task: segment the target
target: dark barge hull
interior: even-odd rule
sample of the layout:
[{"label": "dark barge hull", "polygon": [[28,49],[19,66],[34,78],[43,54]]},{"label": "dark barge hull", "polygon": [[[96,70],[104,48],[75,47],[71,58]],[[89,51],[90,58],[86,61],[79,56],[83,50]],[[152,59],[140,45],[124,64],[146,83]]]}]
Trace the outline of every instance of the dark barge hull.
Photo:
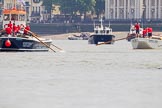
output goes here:
[{"label": "dark barge hull", "polygon": [[88,40],[88,43],[91,44],[98,44],[100,42],[107,42],[107,44],[113,44],[114,42],[115,36],[113,35],[98,35],[94,34],[96,35],[91,35]]},{"label": "dark barge hull", "polygon": [[[0,51],[10,52],[14,51],[23,52],[42,52],[47,51],[50,49],[48,48],[40,42],[38,40],[25,38],[19,37],[0,37]],[[47,44],[49,47],[52,42],[51,40],[50,40],[43,40],[45,41],[41,41]],[[9,40],[11,44],[10,46],[6,46],[5,42],[7,42],[5,41]]]}]

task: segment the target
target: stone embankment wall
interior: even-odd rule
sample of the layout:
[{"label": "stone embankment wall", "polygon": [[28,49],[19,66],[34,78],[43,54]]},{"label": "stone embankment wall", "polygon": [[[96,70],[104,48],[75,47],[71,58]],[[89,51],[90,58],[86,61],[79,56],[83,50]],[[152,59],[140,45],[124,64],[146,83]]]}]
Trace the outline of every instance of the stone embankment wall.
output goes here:
[{"label": "stone embankment wall", "polygon": [[[66,24],[60,23],[62,24],[30,24],[31,28],[32,31],[37,33],[40,34],[59,34],[66,33],[81,32],[93,32],[93,29],[94,25],[92,24]],[[125,32],[129,31],[130,25],[131,24],[112,24],[110,25],[114,32],[119,31],[125,31]],[[153,29],[153,31],[158,31],[158,32],[162,31],[162,24],[145,24],[140,26],[145,28],[148,27],[152,27]],[[109,24],[106,24],[106,26],[109,26]]]}]

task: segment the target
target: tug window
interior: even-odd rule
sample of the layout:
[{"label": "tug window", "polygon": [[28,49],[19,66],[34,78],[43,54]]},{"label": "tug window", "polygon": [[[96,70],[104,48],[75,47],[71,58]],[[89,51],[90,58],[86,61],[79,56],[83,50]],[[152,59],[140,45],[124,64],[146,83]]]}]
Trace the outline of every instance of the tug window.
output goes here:
[{"label": "tug window", "polygon": [[25,21],[25,15],[24,14],[20,14],[19,17],[20,22],[21,21]]},{"label": "tug window", "polygon": [[16,14],[11,14],[11,20],[17,21],[18,19],[18,15]]},{"label": "tug window", "polygon": [[10,18],[9,14],[5,14],[4,17],[4,21],[9,21],[10,19]]}]

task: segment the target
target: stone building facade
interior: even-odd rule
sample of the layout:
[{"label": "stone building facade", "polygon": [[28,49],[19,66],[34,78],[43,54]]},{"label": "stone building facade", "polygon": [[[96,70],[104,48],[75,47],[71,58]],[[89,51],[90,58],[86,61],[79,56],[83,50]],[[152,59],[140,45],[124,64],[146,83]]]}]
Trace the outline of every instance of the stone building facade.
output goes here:
[{"label": "stone building facade", "polygon": [[105,18],[108,19],[116,20],[116,19],[118,20],[123,19],[121,20],[126,19],[149,19],[153,20],[162,19],[162,0],[105,0]]}]

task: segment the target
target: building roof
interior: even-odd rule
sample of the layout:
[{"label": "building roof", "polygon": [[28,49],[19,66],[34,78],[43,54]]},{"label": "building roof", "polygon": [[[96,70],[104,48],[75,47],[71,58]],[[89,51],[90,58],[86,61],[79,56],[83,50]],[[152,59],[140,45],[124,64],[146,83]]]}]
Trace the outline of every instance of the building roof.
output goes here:
[{"label": "building roof", "polygon": [[12,9],[4,9],[2,13],[5,14],[25,14],[27,13],[23,10],[18,10],[14,8]]}]

